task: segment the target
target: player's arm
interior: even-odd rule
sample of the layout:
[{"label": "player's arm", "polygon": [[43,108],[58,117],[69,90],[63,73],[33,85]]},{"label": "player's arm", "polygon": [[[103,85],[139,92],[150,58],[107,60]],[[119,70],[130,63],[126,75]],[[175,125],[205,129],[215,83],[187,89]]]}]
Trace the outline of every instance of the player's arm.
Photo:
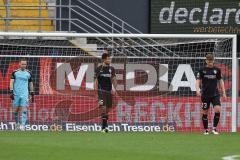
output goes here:
[{"label": "player's arm", "polygon": [[197,79],[196,82],[196,92],[197,96],[201,96],[200,88],[201,84],[201,80]]},{"label": "player's arm", "polygon": [[30,72],[29,84],[29,88],[31,97],[31,101],[34,102],[34,87],[32,79],[32,75]]},{"label": "player's arm", "polygon": [[10,97],[13,101],[14,99],[14,94],[13,90],[15,78],[15,73],[13,72],[11,76],[9,88],[10,90]]},{"label": "player's arm", "polygon": [[30,93],[34,92],[33,82],[30,82],[29,85]]},{"label": "player's arm", "polygon": [[117,81],[116,76],[112,78],[112,81],[114,89],[116,90],[117,85]]},{"label": "player's arm", "polygon": [[224,82],[222,78],[221,70],[220,69],[217,75],[217,79],[219,80],[220,88],[222,92],[223,98],[227,98],[225,88]]},{"label": "player's arm", "polygon": [[98,89],[98,82],[97,78],[95,78],[94,83],[94,90],[97,91]]},{"label": "player's arm", "polygon": [[98,91],[98,80],[99,72],[99,68],[97,68],[95,72],[94,79],[94,91]]},{"label": "player's arm", "polygon": [[10,88],[9,86],[10,90],[14,91],[13,90],[14,79],[10,79]]},{"label": "player's arm", "polygon": [[116,91],[117,86],[117,82],[115,70],[112,66],[112,74],[111,72],[112,76],[111,74],[112,80],[112,84],[115,91]]},{"label": "player's arm", "polygon": [[222,93],[224,98],[228,97],[226,95],[224,81],[222,79],[219,81]]},{"label": "player's arm", "polygon": [[201,96],[200,88],[202,83],[202,74],[200,70],[197,74],[196,85],[195,86],[196,88],[196,92],[197,96]]}]

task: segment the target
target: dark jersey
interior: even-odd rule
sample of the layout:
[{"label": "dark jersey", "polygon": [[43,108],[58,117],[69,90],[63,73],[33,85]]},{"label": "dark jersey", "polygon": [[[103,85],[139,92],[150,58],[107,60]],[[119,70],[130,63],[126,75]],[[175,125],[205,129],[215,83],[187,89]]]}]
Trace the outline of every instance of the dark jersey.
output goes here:
[{"label": "dark jersey", "polygon": [[111,91],[112,89],[112,78],[116,76],[115,73],[115,69],[111,66],[105,66],[101,65],[98,67],[97,68],[95,72],[95,78],[97,78],[98,82],[98,89],[102,90]]},{"label": "dark jersey", "polygon": [[220,95],[218,89],[218,80],[222,79],[221,70],[219,68],[215,67],[209,68],[211,67],[203,67],[197,74],[197,79],[202,80],[202,97],[211,97],[218,96]]}]

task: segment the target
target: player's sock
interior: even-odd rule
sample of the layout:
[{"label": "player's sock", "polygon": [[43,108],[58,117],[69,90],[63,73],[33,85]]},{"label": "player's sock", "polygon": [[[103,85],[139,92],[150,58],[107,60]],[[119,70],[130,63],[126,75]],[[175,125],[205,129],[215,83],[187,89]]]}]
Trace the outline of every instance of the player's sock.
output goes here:
[{"label": "player's sock", "polygon": [[102,118],[102,129],[105,129],[107,126],[107,119],[106,118]]},{"label": "player's sock", "polygon": [[18,111],[16,112],[14,112],[14,116],[16,124],[20,123],[19,122]]},{"label": "player's sock", "polygon": [[207,114],[203,114],[202,117],[203,125],[205,130],[209,129],[208,128],[208,118]]},{"label": "player's sock", "polygon": [[102,118],[102,129],[105,129],[107,125],[107,119],[106,118]]},{"label": "player's sock", "polygon": [[104,128],[108,127],[107,120],[108,122],[108,116],[109,115],[106,114],[102,115],[102,129],[106,129]]},{"label": "player's sock", "polygon": [[22,111],[22,126],[25,126],[27,118],[27,111]]},{"label": "player's sock", "polygon": [[220,117],[220,113],[218,111],[216,114],[215,112],[213,123],[214,121],[213,126],[216,130],[216,128],[217,127]]}]

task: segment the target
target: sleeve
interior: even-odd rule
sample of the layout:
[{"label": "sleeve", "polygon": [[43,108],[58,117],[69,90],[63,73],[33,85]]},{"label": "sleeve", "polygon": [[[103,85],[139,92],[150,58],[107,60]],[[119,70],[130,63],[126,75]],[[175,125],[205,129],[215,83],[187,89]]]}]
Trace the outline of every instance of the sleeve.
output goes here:
[{"label": "sleeve", "polygon": [[30,76],[28,81],[29,83],[33,81],[32,78],[32,74],[33,73],[29,72]]},{"label": "sleeve", "polygon": [[99,74],[99,70],[100,66],[96,68],[94,76],[94,79],[98,78]]},{"label": "sleeve", "polygon": [[111,74],[111,78],[112,78],[116,77],[115,68],[113,67],[110,69],[112,70]]},{"label": "sleeve", "polygon": [[219,69],[218,68],[217,79],[217,80],[221,80],[222,78],[221,70]]},{"label": "sleeve", "polygon": [[199,80],[203,79],[203,74],[202,70],[199,70],[197,73],[196,79],[197,78]]},{"label": "sleeve", "polygon": [[16,71],[12,72],[11,77],[11,79],[15,79],[15,72]]}]

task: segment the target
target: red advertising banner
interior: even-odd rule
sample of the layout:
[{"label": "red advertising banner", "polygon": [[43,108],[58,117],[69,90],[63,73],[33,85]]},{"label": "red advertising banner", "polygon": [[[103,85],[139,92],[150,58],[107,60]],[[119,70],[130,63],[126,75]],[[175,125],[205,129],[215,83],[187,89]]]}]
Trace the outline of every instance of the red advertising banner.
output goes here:
[{"label": "red advertising banner", "polygon": [[[115,102],[109,114],[109,121],[115,123],[127,123],[132,124],[143,123],[159,123],[163,124],[170,123],[175,123],[177,131],[197,131],[202,129],[201,114],[200,110],[201,108],[201,104],[199,98],[193,97],[186,97],[179,99],[179,97],[161,97],[157,96],[150,99],[144,98],[135,99],[135,103],[132,105],[127,103],[121,99],[115,99]],[[36,96],[36,99],[35,103],[30,105],[30,122],[47,123],[76,122],[95,122],[99,123],[101,114],[96,97],[74,96],[66,96],[47,95],[43,96]],[[222,108],[221,119],[218,127],[223,131],[231,131],[231,105],[230,100],[226,102],[222,102]],[[4,121],[13,121],[14,119],[12,112],[12,104],[8,96],[2,96],[0,100],[1,102],[1,110],[0,119]],[[212,117],[210,117],[210,126]]]}]

